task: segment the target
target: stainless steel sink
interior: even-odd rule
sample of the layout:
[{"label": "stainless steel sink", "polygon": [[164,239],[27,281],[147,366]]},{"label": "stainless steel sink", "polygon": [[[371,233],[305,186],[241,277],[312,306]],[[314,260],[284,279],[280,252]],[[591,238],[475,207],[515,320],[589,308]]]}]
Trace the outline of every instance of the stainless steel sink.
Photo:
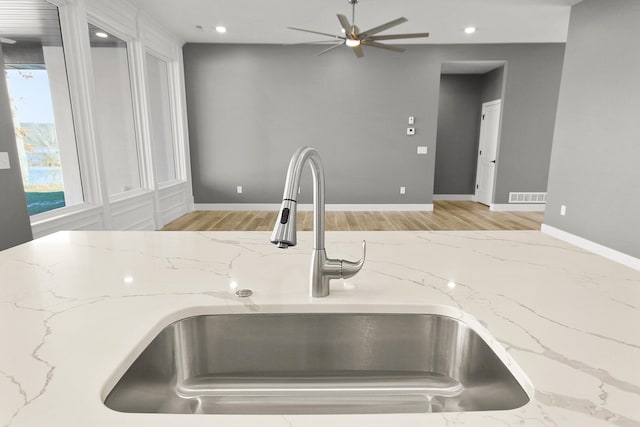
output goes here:
[{"label": "stainless steel sink", "polygon": [[286,414],[398,413],[504,410],[520,407],[528,402],[529,398],[523,387],[480,335],[466,324],[454,318],[431,314],[376,314],[344,313],[280,314],[227,314],[190,317],[166,326],[138,357],[107,396],[105,404],[116,411],[142,413]]}]

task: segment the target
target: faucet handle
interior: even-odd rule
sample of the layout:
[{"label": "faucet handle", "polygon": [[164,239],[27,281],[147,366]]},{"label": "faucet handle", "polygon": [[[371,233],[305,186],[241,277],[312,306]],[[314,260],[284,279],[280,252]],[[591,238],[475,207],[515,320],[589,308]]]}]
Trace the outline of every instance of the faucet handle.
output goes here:
[{"label": "faucet handle", "polygon": [[363,266],[366,256],[366,241],[363,240],[362,243],[363,254],[359,261],[355,262],[346,260],[341,260],[341,278],[348,278],[353,276],[359,272]]}]

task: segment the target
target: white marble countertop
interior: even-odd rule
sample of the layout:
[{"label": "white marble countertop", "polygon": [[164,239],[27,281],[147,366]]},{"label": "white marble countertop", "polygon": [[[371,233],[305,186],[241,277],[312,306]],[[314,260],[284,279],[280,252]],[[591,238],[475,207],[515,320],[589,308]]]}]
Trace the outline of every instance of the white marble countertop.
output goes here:
[{"label": "white marble countertop", "polygon": [[[333,282],[330,297],[312,300],[308,295],[308,271],[312,233],[300,232],[298,247],[282,251],[269,244],[269,232],[61,232],[0,253],[0,426],[321,426],[516,426],[640,426],[640,273],[534,231],[483,232],[329,232],[326,238],[329,257],[358,259],[362,238],[368,242],[368,258],[362,271],[350,280]],[[101,401],[128,364],[157,333],[171,321],[197,313],[358,310],[373,308],[399,312],[440,303],[466,311],[483,323],[534,383],[533,400],[522,408],[506,411],[430,414],[345,415],[179,415],[118,413],[105,407]],[[242,299],[234,296],[235,287],[253,289],[253,297]]]}]

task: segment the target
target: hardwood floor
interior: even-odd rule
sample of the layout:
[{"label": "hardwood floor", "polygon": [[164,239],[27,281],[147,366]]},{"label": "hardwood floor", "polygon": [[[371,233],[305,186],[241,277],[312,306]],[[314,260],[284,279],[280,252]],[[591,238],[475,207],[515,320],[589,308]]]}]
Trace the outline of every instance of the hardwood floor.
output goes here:
[{"label": "hardwood floor", "polygon": [[[358,212],[326,212],[326,231],[395,231],[418,230],[539,230],[543,220],[544,212],[492,212],[484,205],[468,201],[435,201],[433,212],[420,211]],[[162,231],[271,231],[278,214],[274,211],[194,211],[179,218],[163,227]],[[312,230],[312,212],[298,212],[298,230],[307,231]]]}]

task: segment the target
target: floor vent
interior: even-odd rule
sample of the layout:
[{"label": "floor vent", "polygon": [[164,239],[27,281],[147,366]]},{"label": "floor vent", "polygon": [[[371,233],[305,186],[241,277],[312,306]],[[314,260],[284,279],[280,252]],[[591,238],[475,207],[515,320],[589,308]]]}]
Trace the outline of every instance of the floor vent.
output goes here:
[{"label": "floor vent", "polygon": [[521,203],[542,204],[546,203],[546,192],[509,192],[509,203]]}]

